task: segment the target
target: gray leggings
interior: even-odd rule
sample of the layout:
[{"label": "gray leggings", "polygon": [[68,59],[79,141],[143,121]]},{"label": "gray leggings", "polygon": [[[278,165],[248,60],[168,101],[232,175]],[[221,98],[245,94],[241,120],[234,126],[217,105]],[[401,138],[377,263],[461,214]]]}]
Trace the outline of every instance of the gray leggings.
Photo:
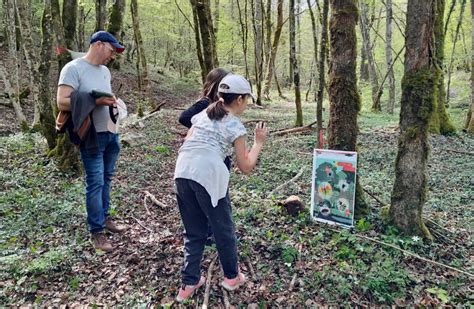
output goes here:
[{"label": "gray leggings", "polygon": [[178,178],[175,180],[176,186],[176,195],[182,221],[184,225],[184,263],[182,271],[182,283],[186,285],[194,285],[198,283],[200,278],[201,272],[200,267],[204,248],[208,233],[208,225],[212,228],[214,235],[219,258],[225,277],[229,279],[235,278],[238,274],[238,267],[235,228],[232,218],[232,213],[229,194],[225,197],[219,200],[217,206],[213,207],[209,195],[203,186],[193,180]]}]

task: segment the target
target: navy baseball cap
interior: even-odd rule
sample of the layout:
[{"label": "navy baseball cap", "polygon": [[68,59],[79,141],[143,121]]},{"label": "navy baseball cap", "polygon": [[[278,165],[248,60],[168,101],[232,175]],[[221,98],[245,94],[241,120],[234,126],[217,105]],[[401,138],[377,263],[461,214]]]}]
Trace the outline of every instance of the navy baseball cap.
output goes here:
[{"label": "navy baseball cap", "polygon": [[97,42],[97,41],[106,42],[110,43],[115,49],[117,53],[121,53],[124,51],[125,47],[119,43],[117,39],[110,33],[106,31],[98,31],[93,34],[90,39],[90,44]]}]

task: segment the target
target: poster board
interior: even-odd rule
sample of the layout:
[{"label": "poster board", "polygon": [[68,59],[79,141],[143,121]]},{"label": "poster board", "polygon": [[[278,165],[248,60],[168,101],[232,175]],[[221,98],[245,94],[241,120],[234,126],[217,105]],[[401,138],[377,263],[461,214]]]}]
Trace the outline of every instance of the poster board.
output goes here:
[{"label": "poster board", "polygon": [[311,204],[311,215],[314,220],[331,224],[336,224],[345,227],[353,227],[354,221],[355,190],[356,184],[357,154],[358,153],[354,152],[319,149],[315,149],[313,156],[312,185]]}]

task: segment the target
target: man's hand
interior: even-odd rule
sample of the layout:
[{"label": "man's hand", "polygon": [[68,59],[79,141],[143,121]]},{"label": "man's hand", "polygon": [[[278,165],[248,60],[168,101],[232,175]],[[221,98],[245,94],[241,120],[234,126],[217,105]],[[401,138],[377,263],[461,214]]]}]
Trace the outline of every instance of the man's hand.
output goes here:
[{"label": "man's hand", "polygon": [[104,96],[96,99],[96,105],[109,105],[107,106],[113,105],[117,102],[116,101],[115,97],[108,97]]}]

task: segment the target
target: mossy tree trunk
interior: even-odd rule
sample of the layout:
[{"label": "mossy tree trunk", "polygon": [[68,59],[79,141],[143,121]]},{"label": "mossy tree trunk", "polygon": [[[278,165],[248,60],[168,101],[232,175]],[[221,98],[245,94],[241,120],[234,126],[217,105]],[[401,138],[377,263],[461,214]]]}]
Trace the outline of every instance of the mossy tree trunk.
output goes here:
[{"label": "mossy tree trunk", "polygon": [[319,64],[318,68],[319,72],[317,96],[316,118],[317,122],[317,143],[319,147],[322,142],[320,139],[320,132],[322,132],[322,125],[323,121],[322,117],[323,107],[323,103],[325,84],[325,65],[328,52],[328,48],[327,44],[328,40],[328,18],[329,4],[329,0],[324,0],[323,5],[322,22],[320,54],[319,59]]},{"label": "mossy tree trunk", "polygon": [[471,102],[470,107],[467,114],[465,126],[466,131],[471,134],[474,134],[474,1],[471,1],[471,16],[472,28],[471,32],[472,38],[471,42],[472,42],[471,65]]},{"label": "mossy tree trunk", "polygon": [[96,21],[95,32],[101,30],[105,30],[105,26],[107,21],[107,0],[96,0],[95,3]]},{"label": "mossy tree trunk", "polygon": [[426,200],[427,184],[426,168],[429,154],[428,125],[435,108],[437,81],[437,72],[435,58],[435,50],[434,33],[436,13],[436,0],[427,0],[423,1],[409,0],[407,8],[406,41],[406,49],[404,69],[404,75],[402,81],[402,92],[400,118],[400,135],[398,141],[398,151],[395,169],[396,176],[391,198],[391,205],[389,211],[389,217],[391,222],[404,233],[410,235],[418,235],[433,238],[422,220],[422,209]]},{"label": "mossy tree trunk", "polygon": [[[123,22],[125,10],[126,2],[125,0],[115,0],[111,8],[109,17],[109,21],[107,27],[107,31],[111,33],[121,42],[123,41]],[[115,59],[112,63],[112,67],[115,69],[120,70],[121,63],[123,58],[121,54],[117,54]]]},{"label": "mossy tree trunk", "polygon": [[436,0],[436,16],[434,33],[435,59],[437,74],[435,104],[435,108],[429,124],[429,132],[437,134],[442,134],[444,135],[456,132],[454,125],[451,122],[446,110],[446,93],[444,79],[444,58],[445,60],[444,51],[445,40],[444,29],[444,22],[445,0]]},{"label": "mossy tree trunk", "polygon": [[393,15],[392,4],[392,0],[386,0],[385,4],[386,8],[386,47],[385,49],[386,63],[388,70],[389,99],[387,105],[387,111],[392,115],[394,111],[395,101],[395,81],[394,72],[392,64],[393,63],[392,50],[392,23]]},{"label": "mossy tree trunk", "polygon": [[78,7],[77,0],[64,0],[63,3],[62,22],[64,30],[64,35],[66,47],[72,50],[77,50],[76,37],[77,19],[77,15]]},{"label": "mossy tree trunk", "polygon": [[[330,0],[331,8],[331,14],[329,26],[330,32],[330,60],[329,87],[328,91],[330,104],[330,115],[328,127],[328,140],[329,148],[335,150],[356,151],[358,130],[357,117],[361,106],[360,97],[357,88],[356,66],[357,52],[357,38],[355,29],[358,18],[357,0]],[[356,217],[360,218],[368,213],[368,206],[365,201],[360,181],[357,181],[356,188]]]},{"label": "mossy tree trunk", "polygon": [[296,54],[296,45],[295,12],[295,0],[289,0],[289,33],[290,57],[292,70],[293,74],[292,78],[294,83],[295,89],[295,95],[296,117],[295,126],[303,126],[303,115],[301,102],[300,80],[298,62]]},{"label": "mossy tree trunk", "polygon": [[[61,134],[56,141],[56,147],[50,151],[48,155],[51,156],[56,157],[58,160],[57,164],[60,170],[76,174],[80,174],[81,170],[81,166],[79,158],[79,152],[76,146],[70,142],[67,134]],[[65,33],[62,25],[59,2],[58,0],[51,0],[51,8],[52,24],[56,40],[56,44],[59,46],[65,46],[71,50],[72,46],[67,46],[66,42],[70,42],[74,40],[71,38],[65,39]],[[69,52],[64,52],[58,55],[58,70],[60,71],[65,64],[72,60]],[[71,31],[67,34],[72,34],[76,32]],[[71,12],[64,11],[64,13],[68,14]]]}]

